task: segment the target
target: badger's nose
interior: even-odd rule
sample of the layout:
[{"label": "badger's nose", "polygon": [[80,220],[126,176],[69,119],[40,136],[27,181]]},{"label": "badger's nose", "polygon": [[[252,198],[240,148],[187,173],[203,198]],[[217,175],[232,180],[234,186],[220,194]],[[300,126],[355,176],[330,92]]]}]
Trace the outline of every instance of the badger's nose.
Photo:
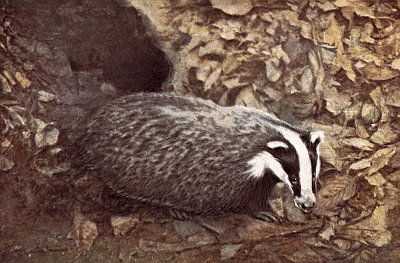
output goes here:
[{"label": "badger's nose", "polygon": [[312,210],[315,204],[315,202],[311,201],[310,202],[304,203],[300,205],[300,206],[303,211],[303,212],[308,213],[310,213]]}]

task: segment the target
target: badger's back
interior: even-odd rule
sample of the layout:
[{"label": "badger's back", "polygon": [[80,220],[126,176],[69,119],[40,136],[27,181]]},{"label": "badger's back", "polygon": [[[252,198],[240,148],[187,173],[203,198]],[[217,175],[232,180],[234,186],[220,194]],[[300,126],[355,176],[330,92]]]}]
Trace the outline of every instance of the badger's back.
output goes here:
[{"label": "badger's back", "polygon": [[260,180],[249,176],[247,162],[259,152],[269,137],[280,136],[264,122],[265,114],[242,107],[221,107],[213,102],[191,97],[172,94],[143,94],[125,96],[104,106],[82,126],[83,135],[77,143],[79,150],[77,160],[80,166],[88,170],[95,170],[97,175],[112,189],[123,196],[153,204],[196,213],[217,213],[228,211],[245,209],[254,195],[262,195],[258,198],[266,200],[267,191],[278,180],[273,176]]}]

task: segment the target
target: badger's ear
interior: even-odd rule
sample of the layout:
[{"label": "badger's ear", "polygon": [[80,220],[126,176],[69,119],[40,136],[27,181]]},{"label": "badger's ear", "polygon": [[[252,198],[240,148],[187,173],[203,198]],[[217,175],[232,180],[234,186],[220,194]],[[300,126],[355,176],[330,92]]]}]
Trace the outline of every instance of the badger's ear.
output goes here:
[{"label": "badger's ear", "polygon": [[314,132],[310,132],[310,139],[311,143],[317,147],[318,147],[323,140],[324,138],[324,132],[322,131],[314,131],[316,132],[312,131]]}]

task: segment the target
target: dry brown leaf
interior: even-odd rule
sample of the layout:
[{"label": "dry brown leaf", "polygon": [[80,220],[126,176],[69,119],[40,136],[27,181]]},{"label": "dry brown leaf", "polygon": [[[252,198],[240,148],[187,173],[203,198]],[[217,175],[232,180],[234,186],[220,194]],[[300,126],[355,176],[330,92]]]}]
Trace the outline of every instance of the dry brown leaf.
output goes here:
[{"label": "dry brown leaf", "polygon": [[369,136],[368,132],[364,125],[362,121],[358,119],[355,119],[355,127],[357,136],[363,139],[367,139]]},{"label": "dry brown leaf", "polygon": [[385,100],[387,105],[396,107],[400,107],[400,90],[398,86],[393,86],[388,90],[387,95]]},{"label": "dry brown leaf", "polygon": [[357,240],[377,247],[381,247],[388,244],[392,240],[392,236],[391,232],[387,228],[387,218],[388,208],[384,205],[376,207],[374,211],[370,217],[352,225],[348,225],[338,229],[337,232],[338,235],[346,237],[352,240]]},{"label": "dry brown leaf", "polygon": [[253,7],[252,1],[250,0],[210,0],[211,3],[213,8],[219,9],[223,11],[225,13],[231,15],[244,15],[251,11]]},{"label": "dry brown leaf", "polygon": [[373,33],[374,28],[372,24],[373,23],[366,23],[364,26],[363,30],[361,31],[360,42],[368,43],[372,44],[375,43],[375,39],[371,37],[372,31]]},{"label": "dry brown leaf", "polygon": [[246,87],[242,89],[238,95],[237,95],[235,104],[241,105],[245,105],[251,107],[263,110],[268,112],[268,109],[259,101],[254,92],[254,88],[250,87]]},{"label": "dry brown leaf", "polygon": [[205,46],[201,46],[199,49],[199,51],[198,55],[201,57],[205,56],[206,55],[216,55],[223,56],[226,54],[226,50],[225,50],[223,41],[222,41],[218,39],[216,40],[212,40],[208,42],[207,43]]},{"label": "dry brown leaf", "polygon": [[369,141],[365,139],[359,138],[346,138],[342,140],[342,142],[344,145],[351,146],[355,148],[367,151],[369,151],[373,150],[374,144]]},{"label": "dry brown leaf", "polygon": [[395,146],[391,146],[386,148],[380,149],[371,156],[371,157],[363,159],[357,162],[353,163],[350,167],[351,170],[363,170],[367,168],[369,169],[365,172],[369,175],[370,175],[377,172],[388,164],[390,160],[396,152],[397,151],[397,147]]},{"label": "dry brown leaf", "polygon": [[338,53],[336,59],[335,57],[334,63],[331,69],[331,71],[330,73],[334,75],[335,74],[341,69],[343,69],[345,72],[347,77],[354,82],[355,82],[356,75],[352,67],[352,63],[350,59],[348,59],[348,56],[340,53]]},{"label": "dry brown leaf", "polygon": [[399,51],[400,49],[400,27],[397,27],[395,30],[398,32],[394,32],[383,39],[378,41],[374,48],[375,49],[377,54],[383,57],[383,56],[387,57],[391,57],[396,58],[394,57],[399,57],[400,53]]},{"label": "dry brown leaf", "polygon": [[370,137],[370,140],[375,143],[378,144],[382,145],[391,143],[395,142],[398,138],[398,133],[392,129],[389,123],[385,123],[381,125],[380,126],[376,132]]},{"label": "dry brown leaf", "polygon": [[400,72],[393,70],[388,67],[379,67],[373,64],[370,64],[365,67],[362,70],[366,78],[372,80],[378,81],[389,80],[399,76]]},{"label": "dry brown leaf", "polygon": [[365,62],[368,63],[373,62],[376,66],[380,66],[383,64],[383,60],[381,59],[374,53],[368,49],[362,46],[358,45],[354,45],[353,47],[347,49],[347,51],[350,55],[352,59],[356,60],[360,60]]},{"label": "dry brown leaf", "polygon": [[357,14],[359,16],[364,17],[375,18],[374,11],[373,12],[374,9],[368,6],[367,6],[365,2],[360,0],[335,0],[334,5],[340,8],[346,8]]},{"label": "dry brown leaf", "polygon": [[338,48],[338,49],[343,50],[343,42],[342,44],[345,26],[344,25],[340,25],[333,15],[331,15],[330,18],[330,25],[323,33],[323,42],[330,45],[333,45]]},{"label": "dry brown leaf", "polygon": [[387,180],[383,177],[381,173],[373,173],[375,174],[365,176],[364,178],[367,180],[370,185],[375,186],[382,186],[387,183]]},{"label": "dry brown leaf", "polygon": [[384,187],[385,195],[384,202],[388,209],[393,209],[399,206],[399,194],[400,190],[395,186],[391,183],[390,182],[386,183]]},{"label": "dry brown leaf", "polygon": [[11,85],[14,86],[16,85],[16,82],[11,74],[7,70],[3,70],[2,73],[6,78]]},{"label": "dry brown leaf", "polygon": [[386,122],[389,120],[391,113],[390,115],[390,111],[386,104],[385,97],[380,87],[377,87],[369,93],[369,94],[375,105],[379,108],[381,115],[380,121],[382,122]]},{"label": "dry brown leaf", "polygon": [[326,102],[326,109],[330,112],[335,116],[339,115],[341,113],[347,108],[351,106],[352,102],[350,95],[347,94],[343,92],[339,93],[336,88],[337,87],[331,86],[333,87],[328,87],[324,89],[323,93],[323,97]]},{"label": "dry brown leaf", "polygon": [[29,88],[31,84],[31,82],[24,74],[20,72],[16,72],[15,75],[16,80],[18,81],[23,88]]},{"label": "dry brown leaf", "polygon": [[391,159],[389,163],[389,166],[392,168],[400,168],[400,151],[397,151]]},{"label": "dry brown leaf", "polygon": [[318,198],[319,200],[316,207],[313,212],[319,215],[330,215],[334,209],[335,209],[346,201],[353,197],[356,193],[356,179],[352,177],[348,176],[343,176],[337,175],[330,180],[326,182],[326,184],[318,193]]},{"label": "dry brown leaf", "polygon": [[320,3],[321,2],[316,3],[317,7],[321,9],[322,11],[326,12],[330,11],[337,10],[337,8],[334,4],[329,1],[324,1],[326,2]]}]

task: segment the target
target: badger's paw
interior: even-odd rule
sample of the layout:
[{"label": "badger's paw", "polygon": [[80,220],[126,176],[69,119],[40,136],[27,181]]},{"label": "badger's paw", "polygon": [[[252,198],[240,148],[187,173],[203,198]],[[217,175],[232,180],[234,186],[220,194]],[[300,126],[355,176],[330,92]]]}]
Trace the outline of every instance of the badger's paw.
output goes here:
[{"label": "badger's paw", "polygon": [[188,220],[192,217],[190,213],[182,210],[172,209],[174,208],[169,208],[168,211],[171,216],[175,219],[183,221],[187,221]]},{"label": "badger's paw", "polygon": [[74,240],[79,251],[79,255],[87,253],[93,245],[94,241],[98,235],[97,227],[95,223],[86,218],[82,213],[79,207],[75,207],[74,212],[73,225],[71,230],[68,234],[66,238]]},{"label": "badger's paw", "polygon": [[273,213],[274,212],[264,211],[260,211],[254,215],[257,219],[272,223],[281,223],[281,221],[277,214]]}]

